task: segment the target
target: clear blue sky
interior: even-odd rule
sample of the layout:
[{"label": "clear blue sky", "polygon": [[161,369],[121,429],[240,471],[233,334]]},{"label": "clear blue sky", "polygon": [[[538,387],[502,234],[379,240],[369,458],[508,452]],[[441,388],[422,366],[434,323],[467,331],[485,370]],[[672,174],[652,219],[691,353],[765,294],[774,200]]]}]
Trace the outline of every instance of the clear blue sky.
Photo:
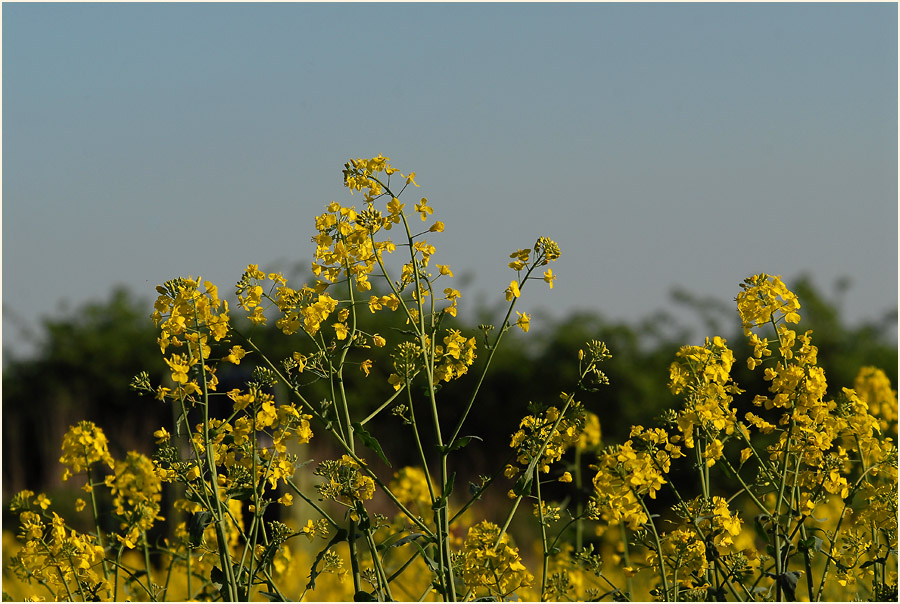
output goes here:
[{"label": "clear blue sky", "polygon": [[843,308],[852,322],[877,317],[898,304],[897,4],[3,4],[3,346],[19,352],[12,315],[31,323],[67,305],[105,298],[116,283],[152,299],[154,285],[177,275],[204,275],[227,292],[249,262],[280,271],[309,260],[313,219],[330,200],[351,201],[339,174],[347,158],[385,154],[400,170],[412,171],[448,231],[435,238],[438,262],[478,275],[463,291],[462,307],[499,300],[510,279],[508,253],[546,234],[561,243],[557,288],[527,290],[520,309],[561,315],[576,308],[597,310],[614,319],[634,319],[669,305],[668,292],[675,285],[731,303],[743,278],[758,271],[783,275],[788,281],[806,271],[826,290],[841,275],[853,280]]}]

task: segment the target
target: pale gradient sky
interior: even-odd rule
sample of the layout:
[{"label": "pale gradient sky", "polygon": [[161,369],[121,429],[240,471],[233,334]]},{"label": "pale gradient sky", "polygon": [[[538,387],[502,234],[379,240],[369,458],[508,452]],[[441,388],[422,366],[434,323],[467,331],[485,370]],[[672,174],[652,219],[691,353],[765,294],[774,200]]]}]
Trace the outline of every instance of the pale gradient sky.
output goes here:
[{"label": "pale gradient sky", "polygon": [[851,322],[876,318],[898,305],[897,4],[3,4],[3,348],[19,351],[11,315],[30,321],[89,300],[105,299],[116,283],[152,299],[154,285],[176,275],[201,274],[227,292],[249,262],[284,271],[293,260],[309,263],[313,219],[329,201],[351,202],[340,180],[346,159],[384,154],[402,171],[412,171],[447,230],[436,238],[436,261],[476,275],[460,305],[498,301],[511,278],[507,254],[545,234],[558,241],[563,251],[555,290],[527,289],[519,310],[551,309],[556,317],[575,309],[596,309],[612,319],[634,319],[670,305],[668,293],[676,285],[730,304],[743,278],[758,271],[781,274],[789,281],[805,271],[825,290],[842,275],[853,280],[843,306]]}]

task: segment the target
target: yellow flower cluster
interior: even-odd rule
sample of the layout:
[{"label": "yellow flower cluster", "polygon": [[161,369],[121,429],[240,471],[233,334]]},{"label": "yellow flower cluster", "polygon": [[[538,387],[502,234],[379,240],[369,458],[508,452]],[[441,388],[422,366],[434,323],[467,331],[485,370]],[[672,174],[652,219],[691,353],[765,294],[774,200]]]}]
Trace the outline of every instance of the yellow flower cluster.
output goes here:
[{"label": "yellow flower cluster", "polygon": [[687,503],[687,516],[696,519],[700,530],[706,535],[710,535],[714,544],[718,547],[725,547],[733,545],[733,538],[739,535],[742,529],[742,522],[738,513],[730,513],[727,500],[718,496],[713,496],[708,499],[698,497]]},{"label": "yellow flower cluster", "polygon": [[[247,318],[255,325],[265,324],[267,320],[263,300],[268,300],[282,313],[275,325],[286,335],[291,335],[302,329],[310,335],[315,335],[340,304],[325,291],[328,284],[319,280],[314,287],[304,286],[297,290],[287,286],[285,278],[279,273],[266,273],[258,269],[257,265],[249,265],[241,279],[236,285],[241,308],[252,312]],[[273,281],[268,291],[262,285],[266,279]]]},{"label": "yellow flower cluster", "polygon": [[509,535],[505,533],[500,538],[500,527],[488,521],[483,521],[469,529],[461,556],[461,575],[466,585],[478,595],[486,594],[503,600],[520,588],[530,586],[534,579],[523,564],[517,548],[510,544]]},{"label": "yellow flower cluster", "polygon": [[684,408],[676,415],[676,422],[685,446],[693,449],[695,445],[695,430],[700,429],[707,442],[702,455],[709,467],[723,454],[723,443],[719,438],[722,433],[731,436],[737,423],[735,410],[731,407],[732,395],[742,392],[731,380],[730,372],[734,362],[733,352],[728,348],[724,339],[715,336],[711,341],[708,337],[704,346],[683,346],[676,355],[677,360],[671,364],[669,387],[673,394],[685,394]]},{"label": "yellow flower cluster", "polygon": [[[216,342],[226,338],[230,329],[227,301],[218,299],[217,287],[209,281],[204,282],[205,291],[201,292],[199,288],[200,278],[177,278],[157,287],[158,295],[151,318],[160,329],[158,342],[164,355],[169,346],[180,348],[187,345],[186,353],[173,354],[165,360],[171,371],[172,380],[177,386],[173,394],[166,388],[159,388],[157,395],[160,399],[168,397],[178,399],[195,394],[199,394],[203,391],[196,379],[191,379],[188,374],[193,367],[209,358],[210,353],[209,336]],[[216,380],[213,369],[204,364],[203,369],[208,372],[206,387],[215,390]]]},{"label": "yellow flower cluster", "polygon": [[379,155],[370,159],[352,159],[344,165],[343,175],[345,184],[352,192],[365,190],[365,198],[367,202],[372,200],[384,193],[384,185],[376,175],[383,172],[389,183],[390,176],[396,172],[402,178],[406,178],[406,184],[412,184],[418,187],[414,180],[415,176],[414,172],[405,177],[390,165],[389,158]]},{"label": "yellow flower cluster", "polygon": [[[883,373],[873,368],[863,368],[854,383],[859,391],[847,388],[834,400],[826,399],[827,385],[824,371],[817,363],[817,347],[812,344],[812,331],[798,334],[784,325],[776,325],[779,358],[764,369],[764,379],[770,383],[770,396],[757,395],[753,402],[756,406],[778,414],[768,419],[748,412],[745,419],[763,433],[778,431],[778,439],[767,448],[770,460],[782,463],[786,455],[795,455],[802,465],[787,483],[797,489],[798,508],[809,513],[821,502],[824,492],[847,498],[857,482],[858,500],[867,501],[859,516],[878,518],[878,524],[896,525],[897,496],[896,443],[883,431],[891,427],[896,434],[896,395]],[[779,311],[787,322],[799,322],[797,295],[789,291],[779,279],[758,275],[747,280],[738,302],[746,331],[753,316],[758,323],[768,319],[764,315]],[[772,354],[768,342],[751,333],[749,339],[753,351],[747,365],[752,368],[758,367]],[[862,461],[864,472],[861,476],[851,475],[854,457]],[[742,460],[749,458],[750,449],[745,449]]]},{"label": "yellow flower cluster", "polygon": [[[551,464],[560,460],[568,448],[579,441],[584,423],[584,411],[579,403],[571,405],[565,417],[560,418],[560,410],[553,405],[540,413],[526,416],[521,420],[519,430],[512,435],[510,447],[516,450],[517,461],[524,466],[529,465],[533,459],[540,455],[540,459],[537,466],[540,472],[549,473]],[[513,475],[514,471],[508,471],[507,476]],[[553,429],[558,419],[560,423]]]},{"label": "yellow flower cluster", "polygon": [[108,475],[105,480],[106,486],[110,488],[115,512],[122,520],[120,528],[125,531],[124,535],[117,535],[118,539],[130,549],[136,547],[143,534],[152,527],[155,521],[164,519],[159,516],[162,484],[152,460],[137,452],[129,452],[126,459],[115,463],[114,474]]},{"label": "yellow flower cluster", "polygon": [[109,585],[98,571],[104,559],[103,549],[96,541],[96,537],[66,529],[65,521],[54,511],[50,526],[46,527],[35,514],[25,511],[19,517],[23,525],[30,525],[29,529],[34,537],[27,540],[13,562],[13,568],[20,579],[38,582],[45,585],[59,598],[73,600],[76,593],[86,602],[99,600],[103,592],[105,599],[111,599]]},{"label": "yellow flower cluster", "polygon": [[179,347],[184,345],[179,336],[188,342],[192,357],[201,357],[205,359],[208,353],[206,334],[200,332],[206,329],[217,342],[227,336],[229,330],[228,301],[218,299],[217,287],[209,281],[204,282],[205,291],[201,292],[199,288],[200,278],[189,277],[176,279],[157,287],[158,296],[151,318],[161,330],[159,342],[162,353],[170,345]]},{"label": "yellow flower cluster", "polygon": [[[666,568],[674,571],[666,574],[672,579],[678,579],[678,589],[688,590],[707,585],[705,574],[708,567],[706,547],[693,528],[689,527],[680,527],[661,536],[661,549]],[[652,547],[647,554],[647,564],[655,568],[659,564],[656,550]]]},{"label": "yellow flower cluster", "polygon": [[[829,473],[824,485],[828,492],[845,496],[849,481],[837,472],[847,466],[852,454],[858,455],[867,472],[858,488],[857,497],[865,504],[860,507],[855,520],[857,524],[878,526],[881,531],[897,531],[898,494],[897,448],[895,439],[880,432],[881,419],[871,414],[867,403],[852,389],[844,388],[835,410],[839,418],[833,425],[829,425],[829,434],[839,434],[840,444],[834,467]],[[810,471],[802,476],[810,485],[815,478]]]},{"label": "yellow flower cluster", "polygon": [[891,382],[882,369],[870,366],[861,368],[854,382],[854,389],[861,399],[867,402],[870,413],[879,419],[880,431],[884,434],[893,434],[895,438],[898,433],[898,406],[897,391],[891,388]]},{"label": "yellow flower cluster", "polygon": [[316,485],[317,490],[323,498],[330,499],[353,508],[355,501],[365,501],[374,498],[375,486],[374,480],[363,472],[361,466],[349,456],[345,455],[339,460],[326,460],[319,464],[314,473],[324,478],[326,482]]},{"label": "yellow flower cluster", "polygon": [[789,323],[799,323],[800,317],[796,312],[801,307],[796,295],[789,291],[779,276],[772,276],[765,274],[758,274],[744,280],[741,286],[742,290],[736,299],[745,337],[749,336],[753,328],[772,321],[776,313],[780,313],[784,320]]},{"label": "yellow flower cluster", "polygon": [[93,463],[100,462],[113,468],[113,460],[108,449],[108,442],[103,430],[90,421],[81,421],[66,432],[63,438],[62,449],[62,455],[58,461],[67,467],[63,475],[63,480],[67,480],[72,474],[76,474],[86,471]]},{"label": "yellow flower cluster", "polygon": [[391,253],[397,248],[390,240],[376,242],[372,235],[374,231],[388,224],[393,224],[392,217],[379,219],[375,215],[374,209],[359,215],[353,207],[344,207],[333,201],[316,220],[317,235],[312,239],[316,243],[315,260],[312,265],[313,274],[329,283],[336,283],[342,273],[348,278],[353,278],[357,289],[362,292],[370,290],[372,286],[367,280],[384,252]]},{"label": "yellow flower cluster", "polygon": [[[29,582],[35,581],[46,587],[55,599],[74,601],[76,594],[82,601],[95,601],[102,598],[111,599],[110,586],[100,571],[100,567],[105,558],[104,550],[93,535],[87,535],[67,528],[64,519],[55,512],[45,512],[50,502],[43,493],[33,500],[34,492],[22,491],[15,496],[10,505],[11,511],[19,514],[19,522],[22,528],[19,538],[25,543],[10,563],[18,579]],[[50,520],[49,525],[44,521],[44,517]]]},{"label": "yellow flower cluster", "polygon": [[[514,251],[509,255],[513,260],[509,263],[509,267],[519,272],[527,270],[526,277],[521,281],[513,280],[504,292],[506,301],[513,302],[521,296],[521,287],[527,279],[536,278],[530,276],[533,270],[556,260],[560,257],[560,250],[557,243],[546,237],[540,237],[533,248],[534,256],[532,261],[532,250],[527,248]],[[516,311],[518,317],[515,324],[525,332],[529,332],[531,316],[527,313]],[[556,278],[551,269],[544,271],[543,279],[552,290]]]},{"label": "yellow flower cluster", "polygon": [[[309,421],[313,416],[299,413],[294,404],[275,405],[272,396],[251,387],[249,394],[242,394],[238,391],[230,391],[229,396],[236,400],[235,409],[248,407],[251,413],[239,415],[232,423],[214,419],[210,420],[208,432],[204,431],[204,424],[198,423],[192,437],[195,449],[204,451],[206,437],[210,437],[210,448],[214,463],[224,471],[218,477],[226,490],[239,490],[253,484],[253,480],[248,473],[252,471],[254,455],[258,456],[255,482],[268,481],[272,489],[276,488],[279,482],[288,480],[294,476],[296,456],[287,452],[287,444],[292,441],[302,445],[308,443],[313,435]],[[254,436],[265,435],[271,439],[274,447],[255,450]],[[185,478],[190,481],[200,479],[202,472],[199,465],[192,465]],[[171,472],[164,471],[163,475],[171,479]]]},{"label": "yellow flower cluster", "polygon": [[665,430],[658,428],[645,429],[641,426],[633,426],[631,432],[631,438],[622,445],[607,448],[600,454],[596,467],[597,472],[593,478],[594,496],[592,502],[592,518],[602,519],[611,525],[625,523],[635,531],[649,520],[640,498],[647,495],[654,499],[658,491],[666,482],[665,475],[671,470],[671,461],[683,456],[680,447],[671,443]]},{"label": "yellow flower cluster", "polygon": [[476,358],[476,342],[474,337],[467,338],[458,330],[450,329],[447,336],[443,338],[444,346],[435,346],[435,362],[441,361],[435,368],[434,373],[435,381],[444,381],[448,382],[465,374]]}]

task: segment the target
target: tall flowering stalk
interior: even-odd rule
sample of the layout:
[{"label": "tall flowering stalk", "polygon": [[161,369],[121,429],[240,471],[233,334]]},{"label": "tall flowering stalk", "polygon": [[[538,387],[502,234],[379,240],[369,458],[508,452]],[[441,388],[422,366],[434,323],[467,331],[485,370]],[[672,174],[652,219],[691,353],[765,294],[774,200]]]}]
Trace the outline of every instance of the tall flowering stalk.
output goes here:
[{"label": "tall flowering stalk", "polygon": [[[438,385],[466,376],[478,355],[476,338],[443,326],[446,317],[455,317],[460,293],[452,287],[438,288],[437,281],[454,276],[448,264],[431,267],[436,248],[426,237],[445,230],[440,220],[418,231],[412,219],[427,222],[434,209],[422,197],[409,213],[400,198],[415,181],[415,174],[402,175],[384,157],[350,160],[344,168],[344,184],[353,192],[362,192],[365,205],[361,210],[332,202],[315,221],[314,283],[293,289],[282,276],[249,265],[237,285],[238,304],[252,324],[265,324],[273,311],[279,315],[274,324],[286,335],[296,338],[297,351],[279,363],[266,357],[251,338],[235,330],[214,285],[190,278],[172,281],[161,288],[154,319],[161,327],[160,347],[167,356],[174,388],[143,387],[180,405],[182,422],[197,408],[201,419],[191,437],[192,461],[178,461],[169,451],[160,465],[168,479],[187,483],[192,521],[215,527],[223,598],[247,597],[264,562],[244,553],[235,561],[236,551],[224,545],[235,532],[246,544],[270,546],[260,514],[266,504],[265,483],[274,490],[282,480],[295,494],[310,502],[290,479],[296,468],[284,445],[292,438],[303,444],[311,438],[310,421],[318,421],[344,452],[342,460],[322,462],[314,473],[326,480],[319,488],[320,497],[346,506],[345,524],[332,519],[337,531],[310,574],[309,588],[313,588],[333,546],[345,540],[350,548],[350,569],[356,594],[365,593],[364,582],[370,583],[373,598],[392,597],[383,555],[374,540],[379,525],[366,506],[377,488],[384,493],[426,540],[424,550],[434,548],[435,589],[445,599],[458,599],[449,507],[455,478],[447,459],[472,439],[459,436],[501,337],[513,325],[528,331],[530,316],[521,312],[511,321],[520,294],[533,272],[560,257],[557,244],[541,237],[532,249],[517,249],[510,264],[519,276],[505,291],[509,306],[502,327],[487,346],[490,351],[470,397],[449,438],[439,418]],[[432,519],[428,522],[412,513],[361,456],[361,446],[388,464],[376,436],[369,433],[365,425],[390,407],[412,427],[429,496]],[[354,366],[368,375],[374,361],[358,356],[370,348],[388,346],[386,336],[365,330],[363,313],[401,312],[409,329],[394,345],[394,370],[387,379],[393,392],[366,418],[354,418],[345,384],[345,371]],[[223,421],[209,417],[209,396],[216,393],[218,363],[240,363],[248,353],[258,355],[260,364],[247,388],[226,393],[234,403],[232,415]],[[321,406],[309,403],[302,391],[308,376],[326,380],[332,397]],[[242,524],[228,505],[238,496],[249,499],[254,515],[248,528]],[[278,381],[288,388],[298,406],[277,404],[266,390]],[[422,448],[422,432],[428,425],[437,448],[436,459]],[[406,259],[394,275],[386,256],[405,249]],[[230,349],[212,363],[212,343],[222,341]],[[257,437],[265,432],[275,443],[274,451],[259,448]],[[361,543],[372,570],[372,575],[363,574]],[[548,267],[540,278],[552,287],[555,276]],[[386,293],[373,294],[373,280],[387,287]],[[425,400],[415,395],[414,383],[424,386]],[[192,546],[199,540],[200,527],[194,526]],[[423,408],[427,419],[423,423],[416,418]],[[399,229],[396,243],[387,234]]]}]

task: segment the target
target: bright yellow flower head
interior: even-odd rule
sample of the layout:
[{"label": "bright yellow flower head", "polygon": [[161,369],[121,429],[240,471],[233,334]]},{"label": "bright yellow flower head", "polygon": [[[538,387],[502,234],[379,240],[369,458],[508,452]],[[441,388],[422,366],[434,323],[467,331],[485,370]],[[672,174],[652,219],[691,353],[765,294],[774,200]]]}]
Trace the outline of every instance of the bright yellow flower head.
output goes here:
[{"label": "bright yellow flower head", "polygon": [[427,199],[423,197],[420,202],[415,205],[415,211],[419,213],[422,221],[426,221],[428,215],[433,213],[433,209],[427,206]]},{"label": "bright yellow flower head", "polygon": [[241,360],[247,353],[240,345],[236,345],[231,348],[228,355],[222,359],[225,361],[236,365],[239,365]]},{"label": "bright yellow flower head", "polygon": [[519,316],[518,320],[516,321],[516,325],[520,327],[523,331],[527,333],[530,328],[530,315],[520,312],[516,311]]},{"label": "bright yellow flower head", "polygon": [[897,435],[898,404],[897,393],[892,387],[889,379],[883,370],[871,366],[867,366],[860,369],[855,379],[854,388],[860,398],[868,403],[869,412],[878,419],[882,432]]},{"label": "bright yellow flower head", "polygon": [[369,359],[367,359],[360,364],[360,370],[364,372],[367,378],[369,376],[373,361]]},{"label": "bright yellow flower head", "polygon": [[553,274],[552,269],[549,268],[544,272],[543,279],[548,284],[550,289],[552,289],[554,285],[554,281],[556,280],[557,276]]},{"label": "bright yellow flower head", "polygon": [[63,453],[59,461],[67,467],[67,476],[69,472],[77,474],[89,468],[93,463],[100,462],[113,468],[113,460],[109,452],[107,439],[101,428],[97,427],[93,422],[83,421],[70,428],[63,437],[62,449]]},{"label": "bright yellow flower head", "polygon": [[517,281],[511,281],[510,286],[506,290],[506,301],[511,301],[515,298],[518,298],[520,295],[520,290]]},{"label": "bright yellow flower head", "polygon": [[766,274],[760,274],[746,279],[741,285],[742,290],[738,295],[736,300],[741,318],[745,336],[749,336],[752,328],[766,323],[773,319],[775,313],[780,313],[784,320],[789,323],[799,323],[800,315],[796,312],[801,307],[796,295],[788,290],[779,276],[772,277]]},{"label": "bright yellow flower head", "polygon": [[485,594],[505,600],[520,588],[530,586],[534,579],[523,564],[517,548],[511,546],[507,532],[500,538],[500,527],[490,522],[484,521],[469,529],[464,545],[462,577],[467,586],[479,594]]}]

